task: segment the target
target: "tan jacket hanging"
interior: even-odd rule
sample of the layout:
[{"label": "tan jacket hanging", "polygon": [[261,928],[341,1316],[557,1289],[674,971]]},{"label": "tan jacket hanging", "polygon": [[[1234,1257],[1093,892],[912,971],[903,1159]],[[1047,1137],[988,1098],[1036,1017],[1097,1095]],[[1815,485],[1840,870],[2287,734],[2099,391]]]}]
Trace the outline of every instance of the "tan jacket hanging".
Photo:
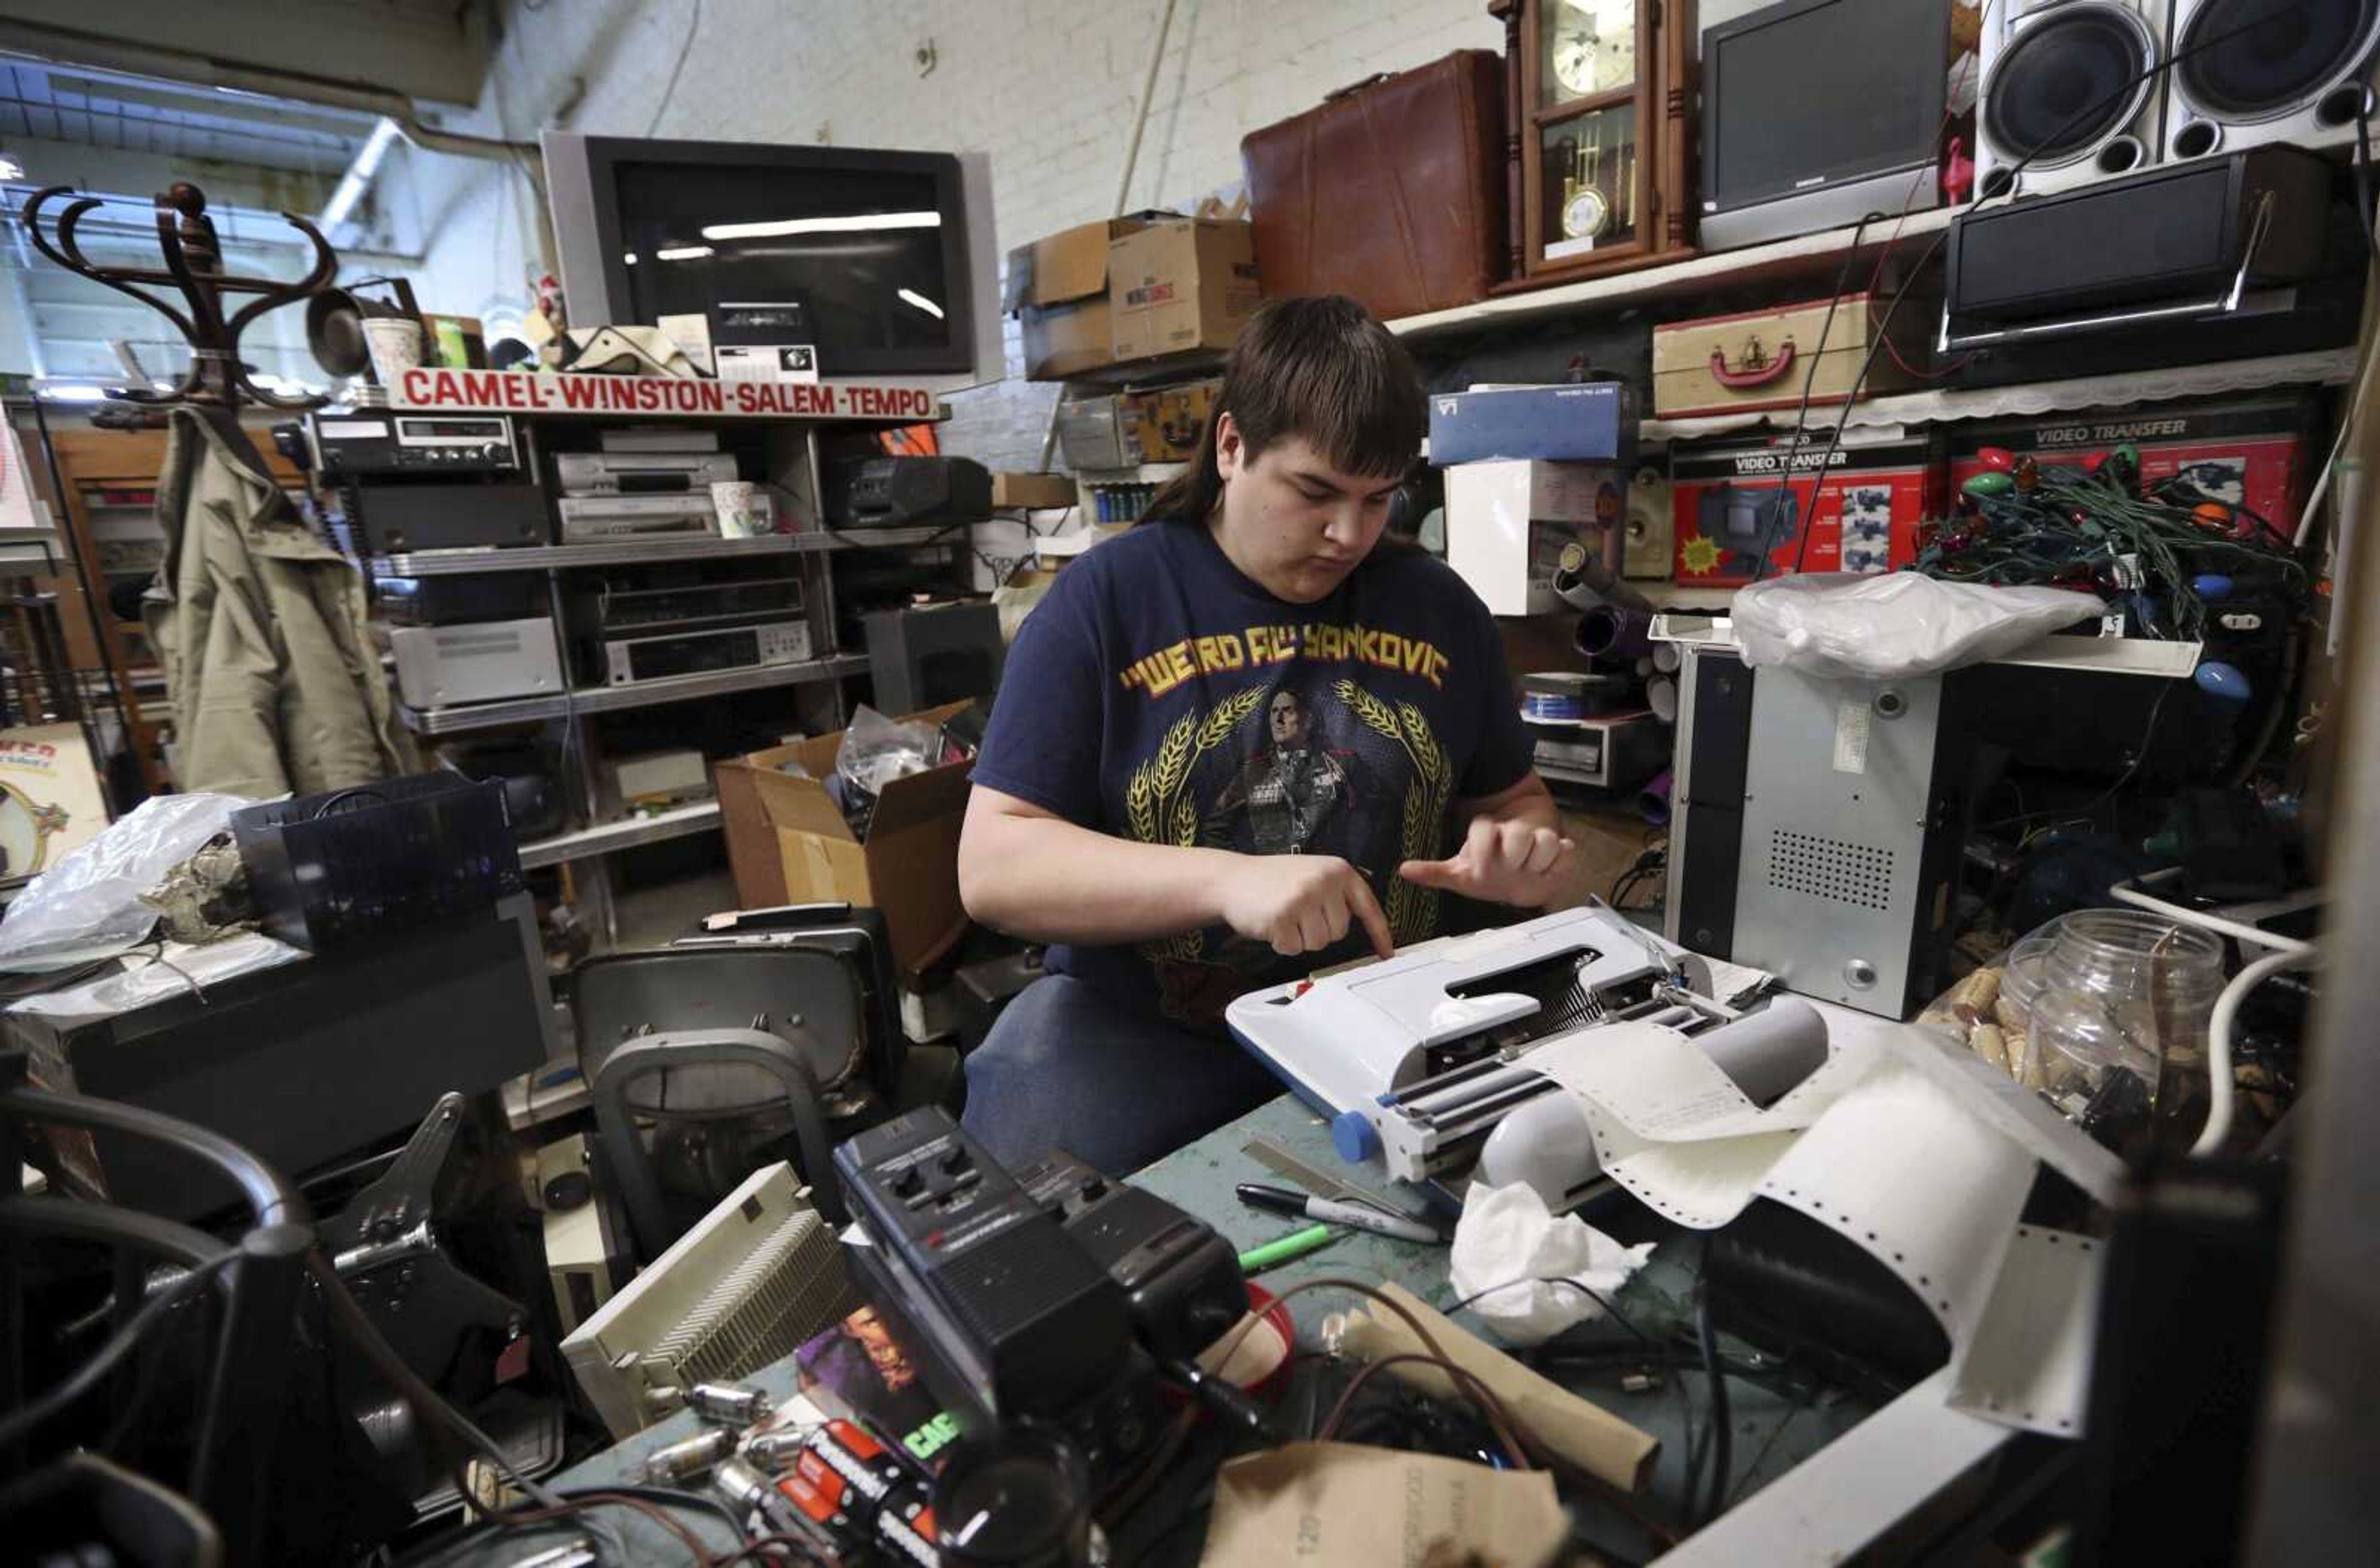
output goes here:
[{"label": "tan jacket hanging", "polygon": [[247,446],[246,433],[225,434],[231,416],[184,407],[171,410],[167,456],[157,491],[159,520],[167,539],[164,560],[144,598],[143,615],[162,664],[174,713],[177,787],[261,798],[351,787],[418,769],[410,740],[397,728],[387,681],[364,633],[365,595],[355,566],[311,534]]}]

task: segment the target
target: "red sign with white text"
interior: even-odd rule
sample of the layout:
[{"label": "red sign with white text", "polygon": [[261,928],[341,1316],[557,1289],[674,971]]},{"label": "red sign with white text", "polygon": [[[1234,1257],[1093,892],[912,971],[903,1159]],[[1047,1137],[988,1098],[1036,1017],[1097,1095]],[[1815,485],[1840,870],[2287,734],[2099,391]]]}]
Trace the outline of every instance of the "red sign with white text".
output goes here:
[{"label": "red sign with white text", "polygon": [[406,371],[392,396],[392,407],[405,410],[447,412],[511,412],[550,415],[690,416],[710,419],[844,419],[917,422],[939,419],[942,413],[935,395],[924,389],[845,382],[755,383],[591,374],[451,370],[419,367]]}]

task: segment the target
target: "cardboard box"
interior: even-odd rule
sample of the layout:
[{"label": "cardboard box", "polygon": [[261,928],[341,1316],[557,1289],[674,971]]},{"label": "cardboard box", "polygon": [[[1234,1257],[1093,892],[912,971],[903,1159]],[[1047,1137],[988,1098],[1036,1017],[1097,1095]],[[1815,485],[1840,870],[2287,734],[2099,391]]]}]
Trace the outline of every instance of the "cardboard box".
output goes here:
[{"label": "cardboard box", "polygon": [[[890,952],[903,971],[914,972],[931,964],[963,935],[967,923],[957,888],[956,856],[972,763],[952,763],[889,783],[878,796],[865,844],[856,838],[822,782],[832,775],[844,736],[838,733],[792,743],[720,763],[715,772],[723,826],[739,905],[748,908],[792,903],[837,901],[878,908],[886,922]],[[971,705],[961,700],[905,716],[937,724]],[[788,760],[800,763],[809,778],[779,770]]]},{"label": "cardboard box", "polygon": [[1059,474],[996,472],[991,475],[992,486],[991,504],[996,508],[1046,509],[1062,508],[1075,504],[1078,498],[1073,478]]},{"label": "cardboard box", "polygon": [[1199,348],[1228,349],[1261,301],[1250,225],[1244,222],[1181,218],[1155,224],[1109,243],[1108,261],[1114,362],[1124,363]]},{"label": "cardboard box", "polygon": [[1056,381],[1113,362],[1110,277],[1110,244],[1148,226],[1143,217],[1120,217],[1068,228],[1009,251],[1005,308],[1022,320],[1026,380]]},{"label": "cardboard box", "polygon": [[1056,422],[1060,444],[1069,467],[1078,474],[1087,471],[1117,471],[1132,466],[1123,428],[1121,397],[1111,394],[1060,402]]},{"label": "cardboard box", "polygon": [[[1945,468],[1934,440],[1922,436],[1839,446],[1815,492],[1810,479],[1827,455],[1827,442],[1804,440],[1792,463],[1795,480],[1788,493],[1782,479],[1788,455],[1787,444],[1682,444],[1671,448],[1672,523],[1677,550],[1675,582],[1691,586],[1732,586],[1753,581],[1764,541],[1770,563],[1763,577],[1795,571],[1878,573],[1900,568],[1915,559],[1920,525],[1945,513]],[[1791,515],[1778,518],[1780,504]]]},{"label": "cardboard box", "polygon": [[1978,455],[1984,447],[1998,447],[2049,464],[2081,465],[2127,442],[2140,452],[2143,480],[2151,484],[2179,477],[2222,504],[2244,508],[2268,520],[2285,535],[2293,534],[2323,449],[2313,444],[2320,416],[2320,395],[2268,395],[2189,401],[2120,411],[2056,415],[1980,424],[1960,423],[1949,428],[1949,483],[1951,493],[1984,467]]},{"label": "cardboard box", "polygon": [[1494,614],[1511,616],[1548,614],[1562,607],[1552,585],[1564,546],[1578,541],[1597,549],[1606,532],[1623,524],[1628,475],[1609,464],[1494,461],[1456,465],[1444,470],[1447,561]]},{"label": "cardboard box", "polygon": [[1635,391],[1626,383],[1600,383],[1487,389],[1432,395],[1429,399],[1429,461],[1440,467],[1480,460],[1529,458],[1630,464],[1634,459],[1639,417]]},{"label": "cardboard box", "polygon": [[1184,462],[1194,456],[1222,383],[1219,377],[1156,390],[1124,394],[1119,397],[1119,427],[1127,449],[1126,456],[1140,463]]}]

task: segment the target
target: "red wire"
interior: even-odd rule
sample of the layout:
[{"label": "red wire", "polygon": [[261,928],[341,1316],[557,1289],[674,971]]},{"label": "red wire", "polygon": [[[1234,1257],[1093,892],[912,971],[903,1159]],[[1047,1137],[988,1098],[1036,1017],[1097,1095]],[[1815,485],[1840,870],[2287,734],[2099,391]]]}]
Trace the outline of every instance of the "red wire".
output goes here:
[{"label": "red wire", "polygon": [[[1890,234],[1880,248],[1866,292],[1871,299],[1877,292],[1892,250],[1899,241],[1923,180],[1923,174],[1912,180],[1900,213]],[[1937,380],[1949,375],[1963,368],[1974,356],[1971,353],[1948,365],[1930,370],[1921,370],[1910,365],[1888,333],[1884,345],[1886,351],[1903,373],[1921,380]],[[1935,140],[1940,144],[1955,121],[1955,112],[1947,108]]]}]

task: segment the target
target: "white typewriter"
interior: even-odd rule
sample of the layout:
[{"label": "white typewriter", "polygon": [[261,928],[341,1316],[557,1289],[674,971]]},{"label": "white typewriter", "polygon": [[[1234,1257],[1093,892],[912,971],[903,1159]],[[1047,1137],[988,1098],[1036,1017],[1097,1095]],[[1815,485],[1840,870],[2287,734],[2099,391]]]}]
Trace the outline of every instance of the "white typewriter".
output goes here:
[{"label": "white typewriter", "polygon": [[1805,1002],[1781,997],[1756,1013],[1743,1013],[1713,995],[1712,966],[1598,903],[1494,930],[1418,943],[1390,958],[1245,994],[1226,1010],[1231,1032],[1302,1098],[1330,1118],[1334,1147],[1351,1163],[1379,1160],[1390,1175],[1457,1195],[1473,1173],[1496,1185],[1527,1180],[1557,1210],[1574,1202],[1598,1174],[1587,1131],[1575,1106],[1530,1064],[1531,1052],[1589,1029],[1668,1028],[1694,1039],[1756,1103],[1774,1100],[1827,1057],[1826,1025]]}]

